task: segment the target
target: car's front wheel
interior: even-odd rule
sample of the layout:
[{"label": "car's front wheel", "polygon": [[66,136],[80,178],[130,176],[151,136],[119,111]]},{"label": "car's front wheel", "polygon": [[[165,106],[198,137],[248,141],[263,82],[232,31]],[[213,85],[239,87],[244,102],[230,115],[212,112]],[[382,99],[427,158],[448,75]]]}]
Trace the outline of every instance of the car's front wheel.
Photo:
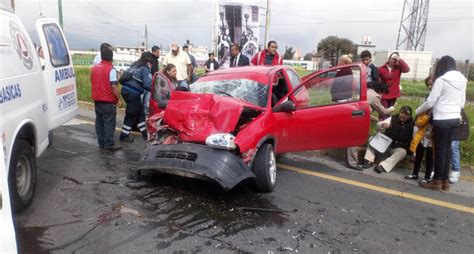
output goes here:
[{"label": "car's front wheel", "polygon": [[267,143],[262,146],[258,151],[253,165],[253,170],[256,176],[255,184],[256,184],[257,191],[262,192],[271,192],[274,188],[276,184],[276,160],[273,146]]},{"label": "car's front wheel", "polygon": [[10,194],[12,205],[12,209],[15,211],[22,211],[26,209],[33,199],[36,183],[36,164],[33,150],[28,142],[20,139],[14,142],[9,169],[9,179]]}]

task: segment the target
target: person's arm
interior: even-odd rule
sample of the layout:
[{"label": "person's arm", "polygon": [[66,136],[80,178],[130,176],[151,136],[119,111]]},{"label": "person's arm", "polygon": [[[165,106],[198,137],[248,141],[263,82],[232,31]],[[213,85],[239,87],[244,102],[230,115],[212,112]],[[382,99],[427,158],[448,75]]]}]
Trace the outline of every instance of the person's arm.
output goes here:
[{"label": "person's arm", "polygon": [[384,120],[377,123],[377,127],[380,129],[386,129],[390,128],[391,118],[393,117],[389,117]]},{"label": "person's arm", "polygon": [[117,99],[117,107],[120,107],[121,105],[120,97],[119,93],[118,84],[117,73],[115,69],[113,68],[112,68],[109,74],[109,81],[112,91]]},{"label": "person's arm", "polygon": [[424,103],[416,109],[415,113],[418,115],[432,108],[440,97],[443,86],[443,82],[442,82],[438,80],[440,79],[436,80],[430,93],[428,97]]},{"label": "person's arm", "polygon": [[150,91],[151,90],[152,82],[152,74],[148,69],[147,67],[142,67],[141,72],[140,70],[140,74],[142,81],[143,87],[146,91]]},{"label": "person's arm", "polygon": [[185,55],[185,63],[187,66],[187,77],[188,75],[187,80],[190,82],[192,79],[192,75],[194,68],[192,65],[191,59],[190,58],[188,54],[186,52]]},{"label": "person's arm", "polygon": [[257,60],[258,56],[260,53],[261,52],[257,52],[257,54],[254,54],[256,55],[252,58],[251,63],[251,65],[258,65]]},{"label": "person's arm", "polygon": [[220,68],[220,64],[216,61],[215,60],[214,66],[214,70],[216,70]]},{"label": "person's arm", "polygon": [[372,64],[371,70],[372,78],[373,81],[380,81],[380,76],[378,68],[374,65],[376,64]]},{"label": "person's arm", "polygon": [[406,73],[410,71],[410,67],[408,65],[403,59],[399,58],[397,62],[398,62],[398,64],[400,67],[400,69],[402,73]]}]

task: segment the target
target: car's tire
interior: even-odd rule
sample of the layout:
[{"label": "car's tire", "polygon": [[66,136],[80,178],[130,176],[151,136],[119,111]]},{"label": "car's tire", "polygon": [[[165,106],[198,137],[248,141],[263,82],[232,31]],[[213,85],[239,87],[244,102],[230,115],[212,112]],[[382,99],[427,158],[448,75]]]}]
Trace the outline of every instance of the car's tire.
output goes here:
[{"label": "car's tire", "polygon": [[262,192],[272,192],[276,184],[276,160],[273,146],[267,142],[266,144],[262,145],[258,151],[253,164],[253,171],[256,176],[255,183],[257,191]]},{"label": "car's tire", "polygon": [[31,203],[33,199],[35,191],[37,177],[36,174],[36,162],[33,150],[29,143],[21,139],[15,141],[13,148],[10,162],[8,180],[12,207],[13,211],[19,212],[25,210]]}]

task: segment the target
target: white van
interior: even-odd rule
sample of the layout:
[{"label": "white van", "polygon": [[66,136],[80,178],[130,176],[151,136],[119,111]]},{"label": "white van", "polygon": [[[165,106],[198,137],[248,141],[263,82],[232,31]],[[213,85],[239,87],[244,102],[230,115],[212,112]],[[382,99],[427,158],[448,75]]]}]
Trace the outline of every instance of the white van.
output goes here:
[{"label": "white van", "polygon": [[36,23],[36,28],[39,40],[37,44],[43,48],[44,56],[44,61],[40,61],[33,42],[20,19],[11,10],[0,7],[0,123],[1,135],[8,173],[8,179],[13,210],[18,211],[24,210],[32,201],[34,195],[36,182],[36,166],[35,157],[40,156],[50,143],[49,132],[77,115],[77,96],[75,75],[69,50],[63,32],[55,20],[46,18],[39,19]]}]

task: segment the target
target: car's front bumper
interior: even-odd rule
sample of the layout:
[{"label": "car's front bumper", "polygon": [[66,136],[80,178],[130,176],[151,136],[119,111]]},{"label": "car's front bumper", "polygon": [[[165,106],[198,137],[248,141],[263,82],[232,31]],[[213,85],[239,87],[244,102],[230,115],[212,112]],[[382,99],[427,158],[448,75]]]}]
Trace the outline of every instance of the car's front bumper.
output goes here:
[{"label": "car's front bumper", "polygon": [[144,151],[137,166],[137,170],[154,170],[165,173],[199,179],[215,181],[225,190],[230,190],[243,180],[251,178],[256,178],[254,174],[242,160],[232,153],[228,151],[214,148],[204,145],[189,143],[181,143],[169,145],[155,145],[147,147]]}]

